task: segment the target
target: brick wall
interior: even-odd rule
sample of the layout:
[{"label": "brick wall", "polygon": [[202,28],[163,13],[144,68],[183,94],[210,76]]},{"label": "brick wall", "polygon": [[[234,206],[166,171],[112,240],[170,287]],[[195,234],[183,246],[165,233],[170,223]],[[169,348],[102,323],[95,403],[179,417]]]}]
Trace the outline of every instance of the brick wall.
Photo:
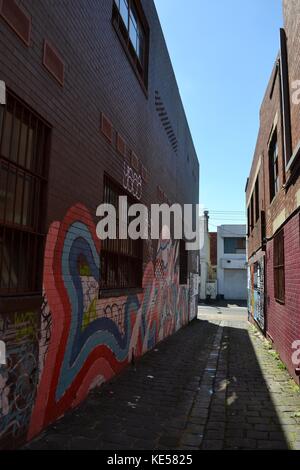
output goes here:
[{"label": "brick wall", "polygon": [[[265,324],[266,332],[272,339],[282,359],[286,364],[291,374],[295,377],[295,367],[292,363],[292,343],[300,338],[300,324],[299,283],[300,279],[299,226],[300,184],[299,157],[296,153],[300,137],[299,110],[300,104],[293,103],[292,97],[294,81],[300,79],[300,55],[299,51],[300,41],[300,6],[297,0],[283,0],[285,32],[287,39],[291,118],[292,153],[294,157],[294,165],[286,167],[284,155],[283,130],[284,125],[281,106],[281,80],[280,68],[275,64],[260,111],[260,128],[246,192],[247,205],[253,191],[260,160],[259,182],[260,194],[260,210],[265,211],[266,219],[265,242],[261,236],[261,218],[254,226],[249,235],[248,242],[248,253],[250,268],[257,262],[262,250],[266,250],[265,296]],[[280,228],[283,228],[285,236],[285,286],[286,292],[284,304],[277,302],[274,297],[273,241],[273,237]],[[269,149],[270,137],[276,123],[277,127],[279,160],[279,190],[274,199],[270,201],[269,160]]]},{"label": "brick wall", "polygon": [[284,306],[274,300],[274,282],[273,259],[273,241],[268,243],[266,255],[267,275],[267,288],[266,292],[267,310],[267,331],[282,359],[295,379],[295,366],[292,362],[292,345],[294,341],[299,340],[300,332],[300,271],[299,267],[300,249],[299,215],[288,222],[284,228],[285,244],[285,263],[286,267],[285,274],[286,298]]},{"label": "brick wall", "polygon": [[[112,24],[112,0],[41,2],[33,0],[17,0],[13,12],[2,11],[0,18],[0,77],[13,92],[52,126],[48,197],[46,214],[47,236],[44,259],[44,291],[42,308],[33,313],[29,302],[0,312],[0,330],[7,340],[8,366],[0,369],[0,448],[13,447],[35,435],[85,398],[90,389],[108,380],[131,362],[133,354],[138,357],[193,318],[197,310],[193,291],[193,274],[196,270],[196,256],[189,256],[189,283],[183,286],[179,282],[178,244],[165,241],[144,244],[143,289],[137,293],[120,293],[108,298],[99,298],[99,267],[101,256],[101,245],[96,237],[96,209],[103,199],[103,177],[105,172],[118,183],[125,186],[129,168],[141,182],[141,202],[147,204],[162,202],[197,203],[199,194],[199,166],[171,63],[153,1],[141,1],[150,29],[149,78],[147,94],[140,84]],[[26,347],[13,336],[15,314],[24,318],[24,332],[28,331],[26,324],[28,312],[37,316]],[[24,352],[24,361],[19,375],[30,382],[21,384],[28,392],[21,405],[15,401],[18,376],[13,366]],[[177,142],[176,152],[157,111],[156,101],[158,96],[166,111]],[[102,114],[112,124],[112,134],[108,140],[109,124],[105,135],[100,131]],[[123,156],[117,145],[117,133],[126,143],[126,152]],[[18,35],[12,25],[16,13],[23,29]],[[83,256],[87,265],[82,273],[78,270],[78,256]],[[50,56],[45,60],[45,47],[50,48]],[[7,0],[0,3],[7,7]]]}]

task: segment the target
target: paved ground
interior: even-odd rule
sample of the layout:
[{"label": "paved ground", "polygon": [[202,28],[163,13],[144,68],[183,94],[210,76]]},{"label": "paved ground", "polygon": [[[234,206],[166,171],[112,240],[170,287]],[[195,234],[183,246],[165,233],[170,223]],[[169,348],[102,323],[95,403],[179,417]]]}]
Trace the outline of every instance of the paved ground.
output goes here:
[{"label": "paved ground", "polygon": [[232,305],[228,307],[223,304],[221,309],[215,306],[199,308],[199,319],[158,346],[156,350],[146,355],[138,364],[136,369],[130,368],[112,382],[101,389],[93,392],[83,406],[64,417],[61,421],[51,427],[27,447],[31,449],[99,449],[111,450],[134,449],[168,450],[179,449],[300,449],[300,394],[286,372],[278,367],[278,363],[261,338],[247,322],[246,309]]}]

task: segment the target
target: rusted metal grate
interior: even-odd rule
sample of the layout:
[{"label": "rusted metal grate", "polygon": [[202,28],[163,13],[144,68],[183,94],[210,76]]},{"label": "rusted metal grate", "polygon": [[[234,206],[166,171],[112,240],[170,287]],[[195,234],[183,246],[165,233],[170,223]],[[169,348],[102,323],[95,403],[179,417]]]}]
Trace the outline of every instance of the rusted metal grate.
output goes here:
[{"label": "rusted metal grate", "polygon": [[46,155],[50,131],[49,127],[32,111],[12,94],[8,93],[6,107],[0,107],[0,294],[11,295],[35,294],[41,291],[42,276],[43,243],[45,238],[43,223],[44,218],[42,213],[44,202],[48,168]]},{"label": "rusted metal grate", "polygon": [[134,200],[127,195],[125,191],[105,175],[104,178],[104,203],[111,204],[115,207],[117,214],[117,240],[110,239],[103,241],[101,253],[101,258],[100,289],[117,289],[140,288],[142,284],[143,252],[142,240],[133,240],[129,239],[123,240],[119,239],[119,196],[128,196],[128,206],[135,204]]}]

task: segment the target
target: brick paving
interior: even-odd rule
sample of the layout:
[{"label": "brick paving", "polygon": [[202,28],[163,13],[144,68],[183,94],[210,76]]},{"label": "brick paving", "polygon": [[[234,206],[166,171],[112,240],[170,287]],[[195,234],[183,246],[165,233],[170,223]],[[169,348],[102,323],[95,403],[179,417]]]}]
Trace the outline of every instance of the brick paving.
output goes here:
[{"label": "brick paving", "polygon": [[50,427],[25,448],[54,450],[58,449],[153,450],[288,449],[300,449],[300,393],[286,371],[278,367],[278,362],[267,348],[266,343],[246,320],[245,310],[239,309],[216,309],[211,306],[207,314],[200,311],[199,319],[157,346],[155,350],[144,356],[135,367],[130,367],[112,382],[93,392],[82,406],[68,414],[57,423]]}]

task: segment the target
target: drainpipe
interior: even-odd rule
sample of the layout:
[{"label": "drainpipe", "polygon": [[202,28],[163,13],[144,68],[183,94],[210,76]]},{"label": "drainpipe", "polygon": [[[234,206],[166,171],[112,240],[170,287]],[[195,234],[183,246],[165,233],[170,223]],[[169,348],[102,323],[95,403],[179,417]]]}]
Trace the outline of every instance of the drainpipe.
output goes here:
[{"label": "drainpipe", "polygon": [[290,98],[289,75],[288,57],[287,40],[285,31],[282,27],[280,30],[280,78],[281,100],[281,109],[282,119],[283,133],[284,155],[284,165],[283,167],[285,176],[285,169],[290,160],[292,156],[292,142],[291,119]]}]

